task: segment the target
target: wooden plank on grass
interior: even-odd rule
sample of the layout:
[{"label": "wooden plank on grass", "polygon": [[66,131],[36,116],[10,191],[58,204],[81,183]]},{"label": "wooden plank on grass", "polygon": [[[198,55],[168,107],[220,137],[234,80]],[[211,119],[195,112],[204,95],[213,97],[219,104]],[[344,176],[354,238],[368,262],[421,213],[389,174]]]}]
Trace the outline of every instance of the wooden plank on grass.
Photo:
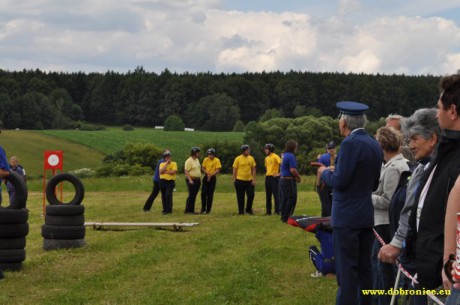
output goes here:
[{"label": "wooden plank on grass", "polygon": [[85,222],[84,225],[87,226],[91,226],[95,229],[100,229],[107,226],[114,227],[153,227],[157,228],[168,227],[172,227],[176,231],[181,231],[183,227],[191,227],[196,226],[200,223],[184,223],[166,222],[162,223],[142,222]]}]

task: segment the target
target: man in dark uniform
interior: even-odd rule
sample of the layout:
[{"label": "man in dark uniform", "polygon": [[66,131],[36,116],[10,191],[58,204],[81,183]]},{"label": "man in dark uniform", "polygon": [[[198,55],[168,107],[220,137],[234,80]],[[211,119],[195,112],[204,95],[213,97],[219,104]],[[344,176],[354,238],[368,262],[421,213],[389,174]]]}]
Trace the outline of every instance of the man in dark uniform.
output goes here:
[{"label": "man in dark uniform", "polygon": [[332,220],[333,234],[333,244],[335,255],[337,278],[339,287],[336,300],[336,305],[362,305],[371,304],[371,297],[362,294],[362,290],[372,289],[371,252],[374,237],[372,231],[374,223],[374,214],[371,195],[378,187],[383,155],[382,150],[378,142],[367,134],[364,129],[367,120],[364,111],[368,109],[367,105],[354,102],[340,102],[336,104],[340,111],[339,128],[342,135],[346,137],[341,144],[341,148],[337,157],[334,170],[323,166],[318,169],[320,173],[322,181],[333,188]]}]

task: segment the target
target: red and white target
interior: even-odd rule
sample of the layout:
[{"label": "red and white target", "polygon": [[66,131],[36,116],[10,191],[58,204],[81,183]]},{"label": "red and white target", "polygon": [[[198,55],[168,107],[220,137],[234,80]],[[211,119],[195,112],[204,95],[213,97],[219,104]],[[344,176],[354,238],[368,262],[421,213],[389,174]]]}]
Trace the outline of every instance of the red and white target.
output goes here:
[{"label": "red and white target", "polygon": [[62,170],[63,168],[63,151],[45,151],[44,158],[44,168],[45,170],[49,169],[54,170],[58,169]]}]

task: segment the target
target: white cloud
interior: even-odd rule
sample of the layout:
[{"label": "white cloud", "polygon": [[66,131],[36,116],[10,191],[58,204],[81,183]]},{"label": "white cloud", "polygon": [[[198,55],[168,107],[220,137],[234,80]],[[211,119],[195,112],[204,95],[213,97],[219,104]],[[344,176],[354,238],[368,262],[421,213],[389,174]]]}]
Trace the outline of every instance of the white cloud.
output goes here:
[{"label": "white cloud", "polygon": [[[370,73],[442,74],[454,72],[460,67],[460,29],[454,21],[439,17],[418,17],[414,14],[426,15],[431,9],[441,10],[458,7],[453,0],[447,0],[442,3],[431,1],[406,1],[402,4],[394,0],[376,3],[368,0],[337,0],[329,18],[317,17],[314,10],[290,12],[277,12],[264,9],[248,12],[223,10],[221,0],[96,0],[68,1],[31,0],[21,1],[0,0],[0,68],[13,70],[34,69],[72,71],[103,72],[110,70],[125,72],[141,64],[146,70],[160,72],[166,68],[178,72],[191,71],[229,72],[290,70],[361,72]],[[404,16],[412,8],[414,13]]]}]

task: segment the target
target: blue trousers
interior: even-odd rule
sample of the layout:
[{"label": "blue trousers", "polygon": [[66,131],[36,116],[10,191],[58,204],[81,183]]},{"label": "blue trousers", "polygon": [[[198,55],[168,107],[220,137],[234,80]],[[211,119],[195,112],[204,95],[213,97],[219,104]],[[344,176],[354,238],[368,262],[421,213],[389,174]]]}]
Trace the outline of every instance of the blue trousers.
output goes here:
[{"label": "blue trousers", "polygon": [[361,294],[363,290],[368,290],[372,289],[372,275],[371,252],[374,239],[374,236],[371,228],[339,228],[333,227],[333,245],[335,256],[337,281],[339,286],[336,301],[336,305],[370,305],[372,300],[371,296]]},{"label": "blue trousers", "polygon": [[293,214],[296,206],[297,200],[297,182],[293,179],[282,179],[279,181],[280,201],[280,209],[281,219],[283,222],[287,222],[288,218]]}]

